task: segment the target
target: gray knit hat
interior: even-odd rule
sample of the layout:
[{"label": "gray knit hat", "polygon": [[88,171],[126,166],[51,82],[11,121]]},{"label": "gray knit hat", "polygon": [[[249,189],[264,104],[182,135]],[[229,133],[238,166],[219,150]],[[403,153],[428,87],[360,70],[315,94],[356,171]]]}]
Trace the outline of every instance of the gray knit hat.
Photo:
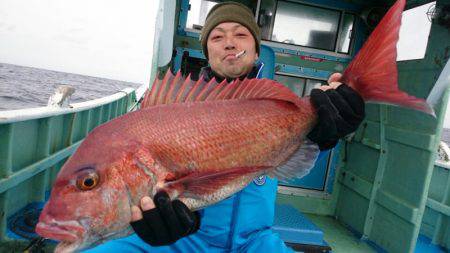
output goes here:
[{"label": "gray knit hat", "polygon": [[259,55],[260,49],[261,33],[259,28],[255,20],[254,16],[252,12],[249,8],[242,4],[235,2],[224,2],[216,5],[211,9],[206,18],[205,24],[202,30],[200,38],[203,52],[207,59],[208,59],[207,43],[208,37],[210,33],[215,27],[221,23],[226,22],[234,22],[239,23],[247,28],[252,34],[255,40],[256,46],[256,51]]}]

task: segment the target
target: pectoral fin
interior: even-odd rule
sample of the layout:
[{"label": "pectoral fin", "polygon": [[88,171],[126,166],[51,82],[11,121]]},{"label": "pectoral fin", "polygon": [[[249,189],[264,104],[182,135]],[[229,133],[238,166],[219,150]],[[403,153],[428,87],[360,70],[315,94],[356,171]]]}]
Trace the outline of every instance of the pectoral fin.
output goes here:
[{"label": "pectoral fin", "polygon": [[213,169],[194,172],[173,181],[169,181],[164,184],[163,190],[167,191],[172,198],[176,197],[180,199],[191,208],[196,208],[208,204],[216,202],[238,191],[244,187],[256,176],[265,173],[269,167],[261,166],[256,166],[254,167],[238,167],[226,169]]},{"label": "pectoral fin", "polygon": [[303,144],[298,148],[294,154],[290,156],[288,160],[274,170],[269,173],[269,176],[278,178],[280,180],[284,180],[292,178],[300,178],[308,174],[313,167],[315,163],[320,152],[318,145],[306,139]]}]

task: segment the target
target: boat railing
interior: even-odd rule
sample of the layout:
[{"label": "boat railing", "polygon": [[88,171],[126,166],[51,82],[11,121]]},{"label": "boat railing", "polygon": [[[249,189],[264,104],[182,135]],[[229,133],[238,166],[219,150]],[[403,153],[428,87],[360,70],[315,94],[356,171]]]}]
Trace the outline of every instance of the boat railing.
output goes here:
[{"label": "boat railing", "polygon": [[114,94],[104,97],[83,102],[76,103],[70,104],[70,107],[52,107],[48,106],[5,111],[0,111],[0,124],[9,123],[34,119],[42,118],[46,117],[78,112],[91,109],[100,106],[107,104],[122,98],[131,94],[136,100],[133,108],[136,106],[137,102],[142,95],[145,90],[146,85],[143,85],[136,89],[130,88],[126,88],[121,90]]},{"label": "boat railing", "polygon": [[439,145],[439,146],[435,163],[435,165],[450,170],[450,149],[448,146],[448,144],[442,141],[441,141]]},{"label": "boat railing", "polygon": [[450,149],[445,142],[441,141],[438,150],[428,192],[428,196],[423,216],[420,233],[431,239],[433,244],[448,246],[450,241],[446,239],[445,232],[447,224],[450,218]]},{"label": "boat railing", "polygon": [[[27,207],[31,203],[42,202],[46,199],[58,172],[68,157],[73,153],[90,131],[99,125],[138,108],[140,99],[148,86],[143,85],[137,89],[127,88],[109,96],[84,102],[70,104],[69,107],[44,107],[5,111],[0,111],[0,242],[17,242],[11,234],[10,219],[12,215]],[[2,247],[8,247],[6,243],[1,243]]]}]

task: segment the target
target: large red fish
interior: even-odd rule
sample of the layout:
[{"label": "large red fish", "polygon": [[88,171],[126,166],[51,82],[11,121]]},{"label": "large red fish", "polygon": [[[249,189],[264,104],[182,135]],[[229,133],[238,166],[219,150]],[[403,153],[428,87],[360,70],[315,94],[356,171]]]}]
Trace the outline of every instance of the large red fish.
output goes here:
[{"label": "large red fish", "polygon": [[[314,145],[303,145],[305,137],[315,124],[317,119],[315,111],[308,98],[300,98],[282,85],[270,80],[260,80],[256,79],[217,84],[217,83],[192,82],[189,78],[183,79],[179,73],[175,76],[169,74],[161,81],[156,81],[142,104],[143,109],[125,115],[100,126],[91,132],[59,172],[49,200],[42,213],[36,230],[41,236],[62,241],[56,248],[61,252],[80,250],[130,233],[131,205],[138,205],[140,199],[146,195],[152,196],[159,190],[166,190],[172,199],[179,199],[192,209],[198,209],[213,204],[242,189],[256,176],[265,173],[281,179],[305,175],[314,162],[317,149]],[[406,1],[399,0],[386,15],[360,52],[345,71],[342,81],[354,88],[367,101],[381,102],[405,106],[431,113],[432,111],[423,100],[411,97],[397,89],[396,46],[402,11]]]}]

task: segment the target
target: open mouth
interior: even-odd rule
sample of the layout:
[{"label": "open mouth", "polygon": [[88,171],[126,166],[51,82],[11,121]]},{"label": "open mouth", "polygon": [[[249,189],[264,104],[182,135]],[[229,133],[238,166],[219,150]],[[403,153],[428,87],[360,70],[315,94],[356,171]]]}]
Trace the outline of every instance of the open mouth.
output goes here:
[{"label": "open mouth", "polygon": [[81,246],[82,239],[81,239],[84,232],[84,228],[76,221],[53,221],[49,223],[39,222],[36,227],[36,231],[40,236],[60,241],[55,250],[55,252],[65,253],[66,252],[73,252]]},{"label": "open mouth", "polygon": [[118,238],[130,235],[133,231],[129,225],[120,230],[115,230],[106,234],[98,233],[92,233],[92,231],[85,230],[83,226],[77,221],[56,221],[52,219],[51,221],[39,222],[36,227],[36,231],[41,237],[57,240],[59,242],[55,249],[55,253],[62,253],[77,252],[83,249],[90,248],[111,239]]},{"label": "open mouth", "polygon": [[74,242],[83,235],[84,229],[78,222],[74,221],[53,221],[49,223],[45,222],[39,222],[36,227],[36,232],[43,237],[48,238],[54,239],[60,241],[65,241]]}]

